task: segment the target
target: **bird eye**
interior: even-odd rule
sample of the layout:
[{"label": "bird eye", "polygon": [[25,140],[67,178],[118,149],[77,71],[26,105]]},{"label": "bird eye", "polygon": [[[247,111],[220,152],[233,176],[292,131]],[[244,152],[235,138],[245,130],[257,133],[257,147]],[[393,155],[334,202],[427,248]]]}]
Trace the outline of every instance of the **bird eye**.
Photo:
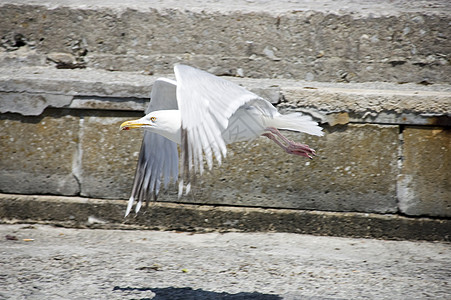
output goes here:
[{"label": "bird eye", "polygon": [[156,117],[152,117],[149,119],[153,122],[156,121]]}]

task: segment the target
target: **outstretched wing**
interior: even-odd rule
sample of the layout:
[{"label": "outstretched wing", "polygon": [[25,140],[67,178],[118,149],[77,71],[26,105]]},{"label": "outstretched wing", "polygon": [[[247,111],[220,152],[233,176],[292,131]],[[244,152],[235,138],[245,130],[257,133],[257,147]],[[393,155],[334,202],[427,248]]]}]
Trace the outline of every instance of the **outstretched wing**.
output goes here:
[{"label": "outstretched wing", "polygon": [[[156,133],[145,131],[140,151],[131,195],[126,212],[127,217],[135,201],[138,201],[135,210],[137,213],[141,207],[144,200],[148,202],[152,197],[157,198],[160,188],[162,182],[166,188],[173,178],[175,182],[178,177],[178,153],[176,144],[168,139]],[[178,109],[176,97],[176,82],[168,79],[158,79],[153,85],[151,93],[151,100],[145,112],[147,114],[155,110]]]},{"label": "outstretched wing", "polygon": [[208,166],[211,170],[213,163],[213,155],[221,165],[221,158],[226,156],[226,147],[222,134],[228,125],[229,119],[236,111],[239,108],[250,101],[261,102],[266,106],[267,101],[238,85],[198,69],[184,65],[176,65],[174,69],[177,82],[177,98],[179,110],[181,111],[182,132],[181,155],[182,163],[181,165],[183,176],[180,186],[183,186],[183,179],[189,184],[191,171],[203,173],[204,154]]}]

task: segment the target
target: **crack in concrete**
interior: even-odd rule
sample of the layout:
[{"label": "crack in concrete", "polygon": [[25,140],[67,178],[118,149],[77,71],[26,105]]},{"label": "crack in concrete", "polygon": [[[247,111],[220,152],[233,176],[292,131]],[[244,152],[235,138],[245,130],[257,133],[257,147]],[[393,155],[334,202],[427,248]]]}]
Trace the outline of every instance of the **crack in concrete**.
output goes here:
[{"label": "crack in concrete", "polygon": [[78,191],[77,195],[82,195],[82,185],[83,187],[82,176],[83,171],[82,168],[82,163],[83,149],[82,144],[84,132],[84,116],[80,116],[79,124],[78,137],[77,146],[73,157],[72,168],[72,174],[76,181],[78,186]]}]

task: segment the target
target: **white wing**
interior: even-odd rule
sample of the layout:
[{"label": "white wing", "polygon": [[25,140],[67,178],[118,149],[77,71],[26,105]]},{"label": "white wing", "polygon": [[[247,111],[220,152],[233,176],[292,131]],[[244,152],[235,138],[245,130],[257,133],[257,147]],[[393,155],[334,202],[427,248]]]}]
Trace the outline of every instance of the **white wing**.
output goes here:
[{"label": "white wing", "polygon": [[277,113],[276,109],[268,102],[255,94],[238,85],[203,71],[184,65],[176,65],[174,69],[177,82],[177,100],[182,120],[182,141],[181,145],[182,155],[182,162],[181,166],[183,175],[188,178],[181,178],[190,182],[189,173],[193,170],[202,174],[203,170],[203,156],[205,155],[208,167],[212,169],[213,159],[213,154],[220,165],[221,158],[226,156],[226,146],[222,134],[228,125],[229,119],[236,110],[247,103],[252,102],[254,106],[261,106],[268,115]]},{"label": "white wing", "polygon": [[[138,212],[144,200],[148,202],[152,197],[156,198],[159,192],[161,183],[166,187],[172,180],[176,181],[178,177],[178,157],[177,144],[166,138],[153,132],[145,131],[138,160],[131,196],[127,207],[126,216],[128,215],[133,205],[134,201],[138,201],[135,210]],[[155,110],[174,109],[178,109],[176,97],[176,82],[168,79],[158,79],[153,85],[151,93],[151,100],[145,112],[147,114]]]}]

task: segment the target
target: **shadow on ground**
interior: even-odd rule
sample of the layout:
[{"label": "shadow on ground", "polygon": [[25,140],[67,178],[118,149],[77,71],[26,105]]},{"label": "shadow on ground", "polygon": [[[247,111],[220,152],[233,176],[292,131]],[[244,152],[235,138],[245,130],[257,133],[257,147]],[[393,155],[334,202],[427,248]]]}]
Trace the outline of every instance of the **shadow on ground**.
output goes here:
[{"label": "shadow on ground", "polygon": [[161,300],[237,300],[279,300],[283,299],[279,295],[263,294],[256,292],[251,293],[247,292],[242,292],[235,294],[231,294],[224,292],[220,293],[198,289],[194,290],[188,287],[182,288],[166,287],[168,288],[143,288],[123,287],[115,286],[112,291],[122,292],[125,294],[132,295],[137,299],[146,300],[144,299]]}]

